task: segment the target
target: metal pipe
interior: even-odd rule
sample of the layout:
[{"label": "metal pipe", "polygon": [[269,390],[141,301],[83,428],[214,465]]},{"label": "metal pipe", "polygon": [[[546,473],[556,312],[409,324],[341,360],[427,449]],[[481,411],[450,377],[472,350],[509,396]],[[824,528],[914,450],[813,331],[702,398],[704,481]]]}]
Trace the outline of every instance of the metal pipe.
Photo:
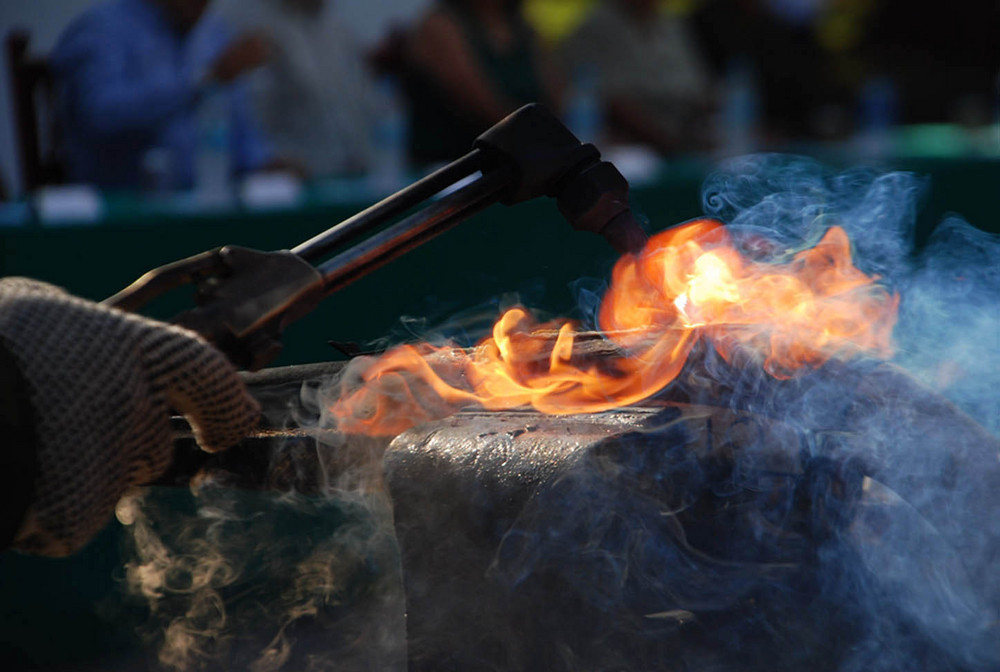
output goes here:
[{"label": "metal pipe", "polygon": [[499,169],[485,174],[480,178],[347,250],[316,267],[324,281],[324,293],[331,294],[364,275],[424,243],[495,202],[499,193],[509,185],[510,176],[507,170]]},{"label": "metal pipe", "polygon": [[481,168],[482,150],[474,149],[463,157],[447,165],[416,182],[297,246],[290,251],[310,262],[318,261],[331,252],[339,245],[363,234],[424,201]]}]

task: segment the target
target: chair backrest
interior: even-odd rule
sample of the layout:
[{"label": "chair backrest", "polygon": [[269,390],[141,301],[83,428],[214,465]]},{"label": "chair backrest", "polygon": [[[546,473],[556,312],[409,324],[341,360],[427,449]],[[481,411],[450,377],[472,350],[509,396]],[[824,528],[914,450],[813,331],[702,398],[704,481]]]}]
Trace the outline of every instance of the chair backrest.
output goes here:
[{"label": "chair backrest", "polygon": [[30,38],[27,31],[15,29],[9,32],[5,40],[5,48],[10,78],[13,108],[23,184],[25,191],[31,191],[43,185],[62,182],[65,177],[65,170],[59,156],[59,131],[55,111],[55,92],[54,79],[48,64],[44,59],[30,56],[28,52]]}]

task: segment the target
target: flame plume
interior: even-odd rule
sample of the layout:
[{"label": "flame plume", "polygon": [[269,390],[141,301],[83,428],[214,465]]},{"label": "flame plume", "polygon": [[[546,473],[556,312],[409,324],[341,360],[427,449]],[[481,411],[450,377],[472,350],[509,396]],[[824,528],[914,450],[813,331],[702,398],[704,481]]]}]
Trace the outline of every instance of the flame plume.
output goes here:
[{"label": "flame plume", "polygon": [[849,238],[841,228],[832,226],[815,246],[797,253],[785,264],[755,261],[738,252],[727,230],[718,221],[701,219],[653,236],[640,254],[623,256],[613,269],[612,282],[600,306],[599,326],[617,354],[595,358],[574,352],[579,336],[575,323],[565,320],[539,324],[522,308],[510,309],[495,323],[492,334],[470,351],[426,344],[399,346],[368,362],[357,381],[343,383],[342,395],[330,407],[341,431],[391,436],[423,421],[443,417],[463,407],[477,405],[494,411],[529,405],[548,414],[597,412],[634,404],[658,392],[678,376],[695,344],[704,337],[729,361],[738,353],[754,357],[771,376],[786,378],[835,358],[865,353],[881,357],[891,357],[891,333],[896,320],[899,297],[853,266]]}]

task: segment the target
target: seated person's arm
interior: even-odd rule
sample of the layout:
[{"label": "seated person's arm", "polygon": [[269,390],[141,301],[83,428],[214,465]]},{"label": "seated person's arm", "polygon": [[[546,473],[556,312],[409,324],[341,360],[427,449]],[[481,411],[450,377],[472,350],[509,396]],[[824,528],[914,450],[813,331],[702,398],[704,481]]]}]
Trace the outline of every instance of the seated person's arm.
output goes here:
[{"label": "seated person's arm", "polygon": [[438,81],[440,85],[461,108],[488,124],[492,124],[512,110],[514,105],[496,93],[483,73],[474,55],[456,22],[445,13],[438,11],[430,14],[417,28],[409,47],[409,55],[416,66]]},{"label": "seated person's arm", "polygon": [[694,128],[683,128],[683,123],[662,123],[664,111],[654,109],[633,86],[634,52],[624,47],[627,36],[618,33],[596,20],[590,20],[581,25],[575,33],[563,43],[560,54],[565,68],[569,71],[584,69],[591,70],[597,75],[601,102],[613,142],[641,143],[662,154],[671,154],[682,150],[704,149],[708,143],[702,132]]},{"label": "seated person's arm", "polygon": [[75,120],[93,133],[110,134],[152,128],[184,108],[195,103],[204,86],[212,82],[228,83],[267,60],[270,48],[267,40],[262,34],[250,33],[234,38],[205,71],[179,70],[169,67],[149,68],[144,77],[128,76],[129,59],[134,57],[129,51],[127,41],[112,28],[95,21],[88,21],[81,24],[62,40],[52,57],[52,64],[59,78],[68,88]]},{"label": "seated person's arm", "polygon": [[176,73],[169,68],[151,69],[149,76],[141,79],[127,76],[130,54],[127,46],[113,28],[102,25],[97,21],[89,21],[81,24],[63,39],[52,55],[51,62],[58,79],[65,87],[70,101],[73,119],[92,133],[107,134],[151,128],[194,101],[197,92],[196,73]]}]

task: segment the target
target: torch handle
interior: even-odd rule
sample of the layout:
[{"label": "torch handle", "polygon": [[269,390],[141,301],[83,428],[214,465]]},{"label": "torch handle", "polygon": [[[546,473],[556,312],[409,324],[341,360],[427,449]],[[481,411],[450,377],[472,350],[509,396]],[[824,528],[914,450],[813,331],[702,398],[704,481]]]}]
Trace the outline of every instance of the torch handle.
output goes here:
[{"label": "torch handle", "polygon": [[[197,285],[196,307],[175,320],[201,333],[226,353],[235,364],[253,370],[264,367],[280,352],[280,337],[286,326],[314,309],[320,299],[438,235],[495,202],[510,205],[545,195],[555,198],[560,211],[574,228],[602,234],[619,252],[637,252],[645,242],[645,233],[632,216],[628,203],[628,185],[623,176],[591,145],[581,143],[554,115],[537,105],[525,105],[480,136],[470,153],[290,250],[264,252],[229,246],[155,269],[104,303],[133,311],[157,296],[187,282]],[[470,183],[434,201],[433,197],[477,172],[481,174]]]},{"label": "torch handle", "polygon": [[458,182],[481,168],[482,150],[474,149],[467,154],[338,224],[291,249],[291,252],[313,264],[335,250],[338,246],[365,234]]},{"label": "torch handle", "polygon": [[316,267],[324,280],[324,291],[327,295],[340,289],[359,278],[421,245],[497,201],[499,195],[509,184],[510,177],[507,170],[496,170],[480,177],[474,181],[332,258]]}]

